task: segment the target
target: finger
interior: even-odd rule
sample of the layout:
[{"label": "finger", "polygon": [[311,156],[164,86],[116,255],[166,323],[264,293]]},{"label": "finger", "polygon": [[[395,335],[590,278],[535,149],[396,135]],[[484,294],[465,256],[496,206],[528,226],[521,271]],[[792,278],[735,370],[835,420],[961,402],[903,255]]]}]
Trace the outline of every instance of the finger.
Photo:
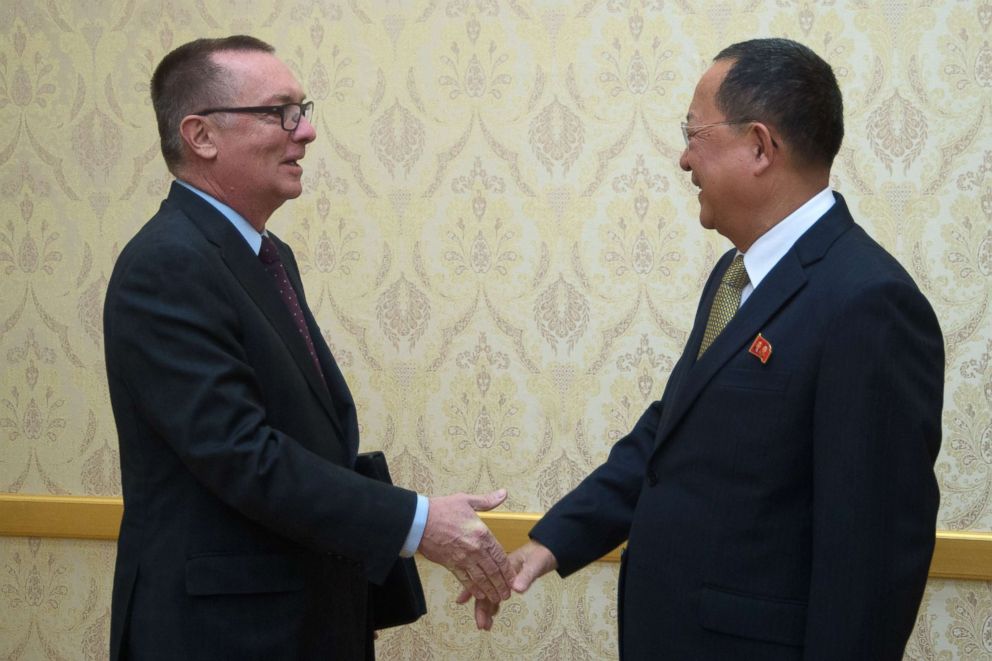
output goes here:
[{"label": "finger", "polygon": [[463,569],[455,567],[449,567],[449,569],[452,573],[463,586],[463,590],[468,592],[474,599],[485,599],[486,597],[485,593],[480,589]]},{"label": "finger", "polygon": [[489,595],[485,592],[483,587],[479,582],[485,578],[477,570],[476,566],[471,564],[461,568],[451,568],[451,570],[462,584],[463,588],[471,594],[474,599],[487,599]]},{"label": "finger", "polygon": [[472,597],[472,593],[470,590],[463,588],[462,590],[456,598],[455,603],[460,604],[464,604],[468,602]]},{"label": "finger", "polygon": [[502,599],[508,599],[511,593],[511,585],[515,574],[503,549],[491,536],[484,544],[479,562],[480,567],[492,583]]},{"label": "finger", "polygon": [[465,568],[474,585],[484,593],[485,598],[497,603],[502,599],[498,590],[483,567],[476,563]]},{"label": "finger", "polygon": [[489,538],[489,543],[486,548],[490,558],[499,573],[499,577],[496,582],[501,589],[505,586],[506,593],[502,596],[505,599],[510,597],[510,587],[515,579],[517,571],[510,559],[496,539],[490,533]]},{"label": "finger", "polygon": [[493,624],[493,618],[499,610],[499,604],[494,604],[487,600],[477,600],[475,604],[475,618],[478,629],[483,630],[490,631]]},{"label": "finger", "polygon": [[467,501],[472,508],[476,511],[487,511],[496,508],[505,501],[508,495],[506,489],[500,489],[485,495],[469,495]]},{"label": "finger", "polygon": [[470,575],[474,576],[476,585],[481,589],[484,594],[486,599],[497,603],[503,599],[501,591],[491,579],[490,575],[480,565],[476,565],[473,572],[470,571]]},{"label": "finger", "polygon": [[471,594],[474,599],[478,600],[482,599],[483,600],[488,598],[488,596],[484,589],[470,579],[468,579],[466,584],[464,584],[466,588]]}]

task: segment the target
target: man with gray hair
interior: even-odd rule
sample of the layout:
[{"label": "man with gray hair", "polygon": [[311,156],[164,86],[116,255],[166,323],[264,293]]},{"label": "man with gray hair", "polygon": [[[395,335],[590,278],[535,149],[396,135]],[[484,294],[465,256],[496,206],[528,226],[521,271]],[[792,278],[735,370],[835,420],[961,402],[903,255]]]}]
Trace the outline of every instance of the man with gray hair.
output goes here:
[{"label": "man with gray hair", "polygon": [[286,201],[301,195],[302,158],[316,135],[312,120],[313,107],[294,76],[269,45],[249,36],[194,40],[167,54],[153,74],[152,94],[165,160],[176,180],[161,207],[121,252],[108,287],[104,316],[106,363],[111,399],[119,436],[124,504],[113,590],[110,659],[216,660],[333,659],[352,661],[374,658],[367,599],[370,581],[381,582],[397,559],[417,552],[449,568],[474,595],[497,602],[507,596],[514,574],[501,547],[475,513],[498,506],[507,497],[504,489],[482,496],[459,494],[433,499],[364,477],[353,470],[359,443],[354,401],[309,309],[292,250],[265,228],[270,215]]}]

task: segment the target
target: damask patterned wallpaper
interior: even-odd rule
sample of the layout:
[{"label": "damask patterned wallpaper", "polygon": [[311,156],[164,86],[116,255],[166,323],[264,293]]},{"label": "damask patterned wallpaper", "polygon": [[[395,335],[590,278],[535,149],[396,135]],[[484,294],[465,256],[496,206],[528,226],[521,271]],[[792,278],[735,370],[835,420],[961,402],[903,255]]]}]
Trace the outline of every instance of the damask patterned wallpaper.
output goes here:
[{"label": "damask patterned wallpaper", "polygon": [[[934,303],[945,331],[948,360],[943,453],[937,465],[943,494],[941,528],[988,531],[992,525],[992,2],[986,0],[725,0],[502,1],[183,0],[4,0],[0,5],[0,363],[0,492],[118,495],[118,457],[102,362],[101,311],[107,279],[121,246],[155,210],[171,182],[159,154],[147,87],[153,67],[172,47],[195,37],[247,32],[272,42],[315,99],[318,140],[307,152],[304,196],[282,208],[269,226],[292,245],[303,269],[308,298],[358,399],[365,447],[386,449],[397,481],[427,493],[509,487],[511,511],[543,511],[599,462],[661,389],[687,335],[703,280],[727,242],[699,228],[694,190],[677,166],[683,118],[696,81],[720,47],[762,34],[788,36],[808,44],[833,64],[845,94],[848,134],[832,180],[863,225],[905,264]],[[458,588],[450,575],[422,566],[432,613],[416,626],[383,634],[379,647],[383,659],[607,659],[615,656],[616,567],[604,563],[563,582],[553,577],[505,607],[492,634],[475,632],[469,610],[450,603]],[[0,538],[0,657],[11,659],[105,659],[114,548],[111,543]],[[907,659],[992,659],[992,584],[932,580]]]}]

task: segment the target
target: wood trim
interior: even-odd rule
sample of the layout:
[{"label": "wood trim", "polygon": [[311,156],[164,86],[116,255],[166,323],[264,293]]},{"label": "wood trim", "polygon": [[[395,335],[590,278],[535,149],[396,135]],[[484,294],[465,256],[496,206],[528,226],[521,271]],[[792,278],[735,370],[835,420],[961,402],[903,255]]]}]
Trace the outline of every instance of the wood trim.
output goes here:
[{"label": "wood trim", "polygon": [[[0,535],[10,536],[116,540],[123,507],[121,499],[116,497],[95,497],[0,494]],[[964,532],[938,531],[935,551],[929,574],[931,578],[944,578],[992,581],[992,532]],[[480,514],[506,549],[515,549],[527,541],[527,533],[541,515],[536,513],[519,513],[492,512]],[[601,559],[607,562],[616,562],[619,558],[619,551],[615,550]]]},{"label": "wood trim", "polygon": [[967,532],[937,531],[936,546],[929,574],[930,578],[949,578],[992,581],[992,532]]},{"label": "wood trim", "polygon": [[122,498],[115,497],[47,496],[41,495],[0,494],[0,535],[9,536],[44,537],[108,540],[116,540],[123,510]]}]

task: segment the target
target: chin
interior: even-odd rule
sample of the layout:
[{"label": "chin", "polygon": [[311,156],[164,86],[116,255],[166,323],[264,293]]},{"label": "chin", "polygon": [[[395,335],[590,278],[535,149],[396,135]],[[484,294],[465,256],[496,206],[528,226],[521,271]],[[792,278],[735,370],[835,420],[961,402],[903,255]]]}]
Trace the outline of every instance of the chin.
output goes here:
[{"label": "chin", "polygon": [[294,199],[298,197],[302,194],[302,185],[297,181],[296,184],[283,187],[280,191],[281,197],[287,200],[290,199]]},{"label": "chin", "polygon": [[704,209],[700,209],[699,221],[701,226],[705,229],[710,230],[714,229],[716,225],[710,213]]}]

